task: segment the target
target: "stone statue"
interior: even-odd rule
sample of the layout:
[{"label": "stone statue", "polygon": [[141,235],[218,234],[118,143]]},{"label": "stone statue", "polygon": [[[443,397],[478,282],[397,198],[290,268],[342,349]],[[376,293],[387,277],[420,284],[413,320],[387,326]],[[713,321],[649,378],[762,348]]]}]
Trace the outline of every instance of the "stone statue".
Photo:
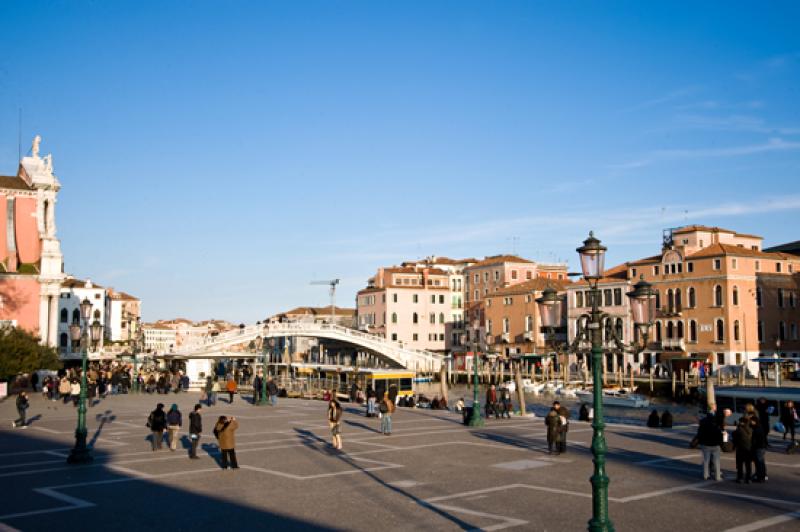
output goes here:
[{"label": "stone statue", "polygon": [[43,158],[45,166],[46,171],[52,174],[53,169],[52,162],[52,154],[49,154],[44,157]]},{"label": "stone statue", "polygon": [[39,148],[41,141],[41,136],[37,135],[36,135],[33,140],[32,146],[31,150],[33,159],[34,158],[38,158],[39,154]]}]

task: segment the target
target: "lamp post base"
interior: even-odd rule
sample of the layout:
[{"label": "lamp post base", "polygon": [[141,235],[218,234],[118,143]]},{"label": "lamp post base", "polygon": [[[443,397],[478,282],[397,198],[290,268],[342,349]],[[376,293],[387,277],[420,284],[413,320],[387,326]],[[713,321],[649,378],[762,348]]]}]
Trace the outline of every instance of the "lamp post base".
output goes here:
[{"label": "lamp post base", "polygon": [[93,460],[90,450],[86,445],[86,441],[87,433],[76,431],[76,442],[67,459],[67,464],[84,464],[91,463]]},{"label": "lamp post base", "polygon": [[477,409],[473,406],[470,416],[468,420],[468,426],[473,427],[480,427],[484,426],[484,419],[480,416],[479,407]]}]

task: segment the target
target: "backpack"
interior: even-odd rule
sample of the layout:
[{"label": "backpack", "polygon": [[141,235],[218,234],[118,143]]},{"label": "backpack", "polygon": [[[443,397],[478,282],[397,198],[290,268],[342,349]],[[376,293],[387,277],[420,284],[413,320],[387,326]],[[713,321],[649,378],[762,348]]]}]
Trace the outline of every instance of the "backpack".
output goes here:
[{"label": "backpack", "polygon": [[388,413],[389,409],[388,406],[385,401],[382,401],[379,406],[379,412],[383,414],[384,414]]}]

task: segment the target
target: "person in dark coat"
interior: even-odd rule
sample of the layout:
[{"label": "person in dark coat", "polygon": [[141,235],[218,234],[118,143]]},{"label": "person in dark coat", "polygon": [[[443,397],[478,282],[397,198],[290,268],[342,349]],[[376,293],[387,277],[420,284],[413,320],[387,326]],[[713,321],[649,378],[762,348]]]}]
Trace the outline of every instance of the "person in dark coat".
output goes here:
[{"label": "person in dark coat", "polygon": [[197,403],[194,407],[194,411],[189,414],[189,428],[191,443],[191,448],[189,454],[189,459],[198,459],[197,453],[197,449],[201,433],[202,433],[202,418],[200,412],[202,408],[201,404]]},{"label": "person in dark coat", "polygon": [[[760,422],[754,412],[750,413],[746,411],[739,421],[733,435],[733,441],[736,453],[735,457],[736,461],[737,475],[736,482],[740,483],[744,482],[749,484],[752,474],[752,437],[753,427]],[[751,410],[753,405],[747,405]]]},{"label": "person in dark coat", "polygon": [[780,420],[784,427],[783,439],[786,439],[787,434],[791,434],[791,441],[795,443],[795,424],[800,422],[800,417],[792,400],[786,402],[781,412]]},{"label": "person in dark coat", "polygon": [[[755,409],[758,415],[757,419],[761,426],[764,433],[765,437],[768,437],[770,427],[769,412],[770,408],[766,398],[762,397],[757,399]],[[767,447],[769,447],[769,443],[767,441]]]},{"label": "person in dark coat", "polygon": [[767,445],[767,438],[760,423],[754,423],[752,426],[751,449],[752,457],[755,467],[755,474],[753,480],[755,482],[762,483],[766,481],[767,476],[765,456]]},{"label": "person in dark coat", "polygon": [[162,449],[163,435],[165,428],[166,430],[167,422],[166,415],[163,409],[164,407],[163,403],[158,403],[156,409],[149,414],[147,425],[152,433],[152,450],[155,451]]},{"label": "person in dark coat", "polygon": [[552,454],[554,448],[557,453],[560,452],[559,440],[561,436],[561,418],[555,405],[553,405],[545,418],[545,423],[547,430],[548,453]]},{"label": "person in dark coat", "polygon": [[26,416],[26,412],[29,406],[29,402],[28,397],[26,392],[22,391],[17,396],[15,404],[19,417],[18,419],[12,422],[12,427],[17,428],[15,427],[27,428]]},{"label": "person in dark coat", "polygon": [[672,414],[668,411],[670,410],[665,410],[661,417],[661,427],[664,428],[672,428],[673,426],[673,419]]},{"label": "person in dark coat", "polygon": [[653,409],[647,420],[647,427],[654,428],[658,428],[660,425],[660,417],[657,410]]},{"label": "person in dark coat", "polygon": [[588,407],[586,403],[582,403],[580,408],[579,411],[579,420],[582,421],[589,421],[589,411]]},{"label": "person in dark coat", "polygon": [[710,465],[713,461],[715,477],[716,482],[722,480],[721,469],[721,445],[723,441],[722,431],[719,426],[716,419],[715,413],[709,411],[709,414],[700,421],[696,437],[697,443],[701,448],[703,459],[703,479],[708,481]]},{"label": "person in dark coat", "polygon": [[175,451],[177,447],[178,433],[182,424],[182,414],[178,408],[177,404],[172,404],[171,408],[167,414],[168,443],[171,451]]},{"label": "person in dark coat", "polygon": [[277,399],[279,392],[278,387],[274,380],[270,378],[267,384],[267,390],[270,400],[270,404],[273,406],[277,406]]},{"label": "person in dark coat", "polygon": [[566,453],[567,435],[569,427],[569,421],[571,418],[571,411],[565,406],[556,401],[554,405],[561,418],[561,424],[560,428],[561,434],[558,441],[559,453]]},{"label": "person in dark coat", "polygon": [[260,375],[256,375],[253,381],[253,404],[256,405],[258,404],[263,384],[262,378]]}]

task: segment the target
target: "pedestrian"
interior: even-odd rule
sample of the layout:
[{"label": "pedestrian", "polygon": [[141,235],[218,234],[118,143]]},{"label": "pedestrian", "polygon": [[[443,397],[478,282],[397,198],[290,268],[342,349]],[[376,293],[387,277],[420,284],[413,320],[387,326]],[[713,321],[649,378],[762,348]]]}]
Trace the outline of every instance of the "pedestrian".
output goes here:
[{"label": "pedestrian", "polygon": [[672,428],[673,426],[673,419],[672,414],[668,411],[670,410],[665,410],[662,415],[661,418],[661,427],[664,428]]},{"label": "pedestrian", "polygon": [[342,450],[341,424],[341,420],[343,411],[341,405],[336,398],[335,394],[331,393],[330,399],[327,412],[327,418],[329,423],[332,439],[332,447],[338,450]]},{"label": "pedestrian", "polygon": [[795,425],[800,421],[800,417],[798,417],[798,413],[793,401],[789,400],[785,404],[780,417],[781,424],[783,425],[784,429],[783,439],[786,439],[787,434],[790,434],[792,443],[795,443]]},{"label": "pedestrian", "polygon": [[561,417],[558,412],[557,403],[554,403],[545,418],[545,424],[547,428],[547,433],[548,453],[552,454],[554,450],[558,453],[560,453],[560,447],[559,443],[561,435]]},{"label": "pedestrian", "polygon": [[12,422],[12,428],[20,427],[23,428],[27,428],[26,416],[26,412],[29,407],[29,401],[27,393],[25,391],[21,391],[18,395],[15,403],[19,418]]},{"label": "pedestrian", "polygon": [[73,402],[73,406],[77,407],[79,400],[81,392],[81,386],[80,381],[75,377],[70,384],[70,395]]},{"label": "pedestrian", "polygon": [[201,404],[197,403],[194,407],[194,411],[189,414],[189,429],[191,442],[191,446],[189,456],[190,459],[198,459],[197,453],[197,449],[202,429]]},{"label": "pedestrian", "polygon": [[236,392],[237,388],[236,382],[232,375],[230,376],[226,384],[226,389],[229,396],[229,404],[232,404],[234,396]]},{"label": "pedestrian", "polygon": [[367,388],[367,417],[374,417],[377,415],[376,410],[376,393],[371,384]]},{"label": "pedestrian", "polygon": [[177,447],[177,436],[181,426],[182,426],[182,415],[176,404],[172,404],[167,416],[167,426],[169,447],[171,451],[175,451]]},{"label": "pedestrian", "polygon": [[491,385],[487,391],[486,396],[485,414],[487,419],[490,417],[492,413],[495,415],[495,418],[499,418],[499,415],[497,407],[497,395],[495,385]]},{"label": "pedestrian", "polygon": [[647,427],[652,428],[658,428],[660,425],[660,420],[659,415],[657,409],[653,409],[650,414],[647,421]]},{"label": "pedestrian", "polygon": [[396,402],[398,394],[398,385],[394,383],[392,383],[391,385],[390,383],[388,390],[389,398],[393,405],[397,403]]},{"label": "pedestrian", "polygon": [[752,404],[747,404],[745,414],[741,417],[733,434],[733,444],[736,452],[735,456],[737,472],[736,483],[750,483],[750,479],[752,475],[752,427],[759,422]]},{"label": "pedestrian", "polygon": [[[761,426],[766,439],[768,436],[770,429],[770,419],[769,421],[770,414],[773,409],[764,397],[759,397],[756,402],[755,409],[757,413],[757,419]],[[767,441],[767,447],[769,447],[768,439]]]},{"label": "pedestrian", "polygon": [[699,423],[698,431],[694,440],[700,447],[703,459],[703,479],[708,481],[710,472],[709,471],[711,462],[713,461],[714,471],[714,479],[719,482],[722,478],[721,471],[721,447],[723,440],[722,430],[719,426],[714,412],[710,411]]},{"label": "pedestrian", "polygon": [[503,388],[501,396],[502,396],[502,417],[511,418],[510,414],[513,409],[513,405],[510,392],[507,388]]},{"label": "pedestrian", "polygon": [[163,410],[164,406],[162,403],[158,403],[156,409],[149,414],[147,425],[150,429],[152,434],[152,450],[156,451],[161,449],[163,440],[163,434],[167,425],[167,421],[165,413]]},{"label": "pedestrian", "polygon": [[392,414],[395,410],[395,404],[391,400],[388,392],[384,392],[384,397],[379,406],[379,410],[381,414],[381,432],[385,435],[390,435],[392,431],[392,427],[391,418]]},{"label": "pedestrian", "polygon": [[70,398],[71,386],[69,378],[65,374],[60,380],[58,390],[63,400],[63,404],[67,404]]},{"label": "pedestrian", "polygon": [[237,469],[239,468],[235,452],[235,432],[239,426],[238,422],[235,417],[228,418],[224,415],[219,417],[213,432],[218,441],[221,452],[222,469],[227,470],[230,462],[231,469]]},{"label": "pedestrian", "polygon": [[221,386],[218,377],[215,377],[212,385],[212,389],[210,398],[210,404],[216,405],[217,401],[218,393],[221,392]]},{"label": "pedestrian", "polygon": [[751,445],[752,457],[755,467],[755,473],[753,478],[753,482],[762,483],[767,480],[767,475],[765,455],[767,446],[767,438],[760,423],[754,423],[752,426],[752,434]]},{"label": "pedestrian", "polygon": [[256,374],[253,380],[253,405],[257,405],[259,401],[260,396],[262,389],[262,378],[260,374]]},{"label": "pedestrian", "polygon": [[[586,403],[582,403],[579,412],[579,421],[589,421],[589,409]],[[658,427],[658,416],[656,411],[656,418],[655,427]],[[648,427],[651,426],[649,417],[648,423]],[[651,415],[652,417],[652,412]]]},{"label": "pedestrian", "polygon": [[270,378],[267,384],[267,391],[269,395],[270,401],[271,406],[277,406],[277,399],[279,391],[278,387],[274,380],[275,379]]},{"label": "pedestrian", "polygon": [[560,431],[561,433],[558,441],[559,453],[566,453],[567,435],[569,427],[569,421],[571,418],[571,413],[569,409],[557,401],[553,403],[559,414],[561,421]]}]

